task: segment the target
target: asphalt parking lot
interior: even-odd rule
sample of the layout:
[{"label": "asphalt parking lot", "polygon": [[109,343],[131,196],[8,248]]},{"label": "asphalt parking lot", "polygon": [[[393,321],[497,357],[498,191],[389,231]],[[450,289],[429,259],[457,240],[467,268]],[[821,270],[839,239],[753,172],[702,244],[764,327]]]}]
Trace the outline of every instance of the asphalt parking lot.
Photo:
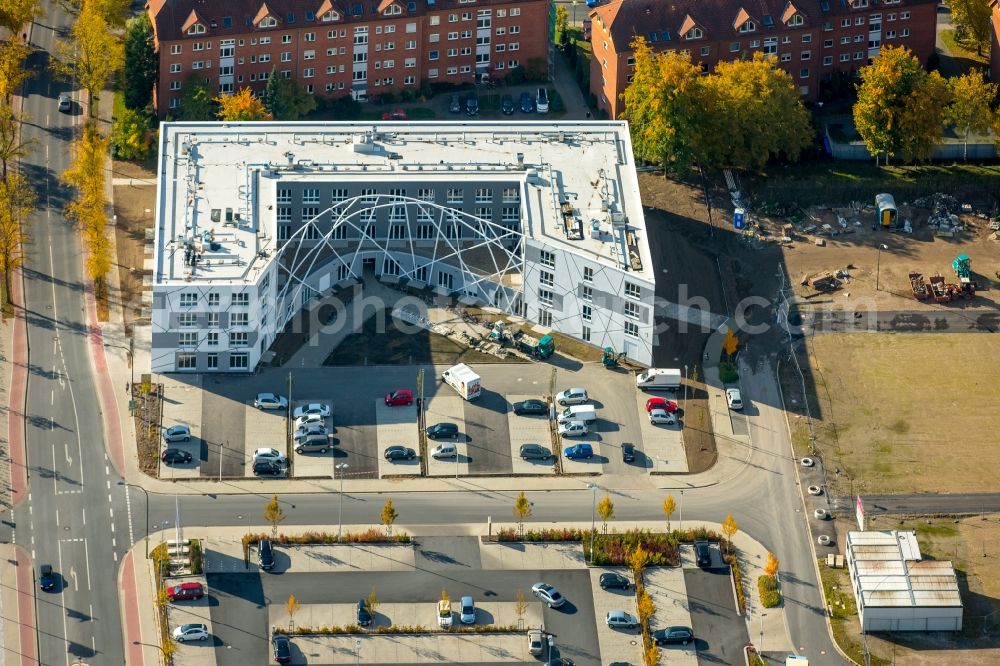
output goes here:
[{"label": "asphalt parking lot", "polygon": [[737,612],[731,576],[726,566],[706,570],[691,568],[684,568],[684,581],[686,586],[692,626],[696,639],[699,664],[743,663],[743,648],[749,641],[746,624]]}]

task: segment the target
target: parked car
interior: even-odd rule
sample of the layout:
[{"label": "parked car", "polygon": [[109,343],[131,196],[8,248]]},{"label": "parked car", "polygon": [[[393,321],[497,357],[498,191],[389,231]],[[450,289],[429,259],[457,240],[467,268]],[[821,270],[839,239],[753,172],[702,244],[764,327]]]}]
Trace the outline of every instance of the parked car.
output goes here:
[{"label": "parked car", "polygon": [[54,589],[56,584],[56,580],[53,571],[52,566],[48,564],[41,564],[39,571],[39,586],[44,591],[50,591]]},{"label": "parked car", "polygon": [[522,415],[536,414],[541,415],[549,414],[549,407],[548,403],[537,399],[529,399],[524,401],[513,403],[513,410],[515,414]]},{"label": "parked car", "polygon": [[413,404],[413,394],[411,389],[400,389],[385,395],[385,404],[388,406],[394,406],[409,405]]},{"label": "parked car", "polygon": [[318,415],[323,418],[330,417],[332,412],[329,405],[320,403],[309,403],[309,404],[298,406],[293,412],[293,417],[297,418],[309,415]]},{"label": "parked car", "polygon": [[416,456],[414,449],[403,446],[395,445],[386,448],[384,452],[384,458],[388,461],[392,462],[398,460],[413,460]]},{"label": "parked car", "polygon": [[257,448],[253,454],[253,461],[256,462],[262,460],[271,461],[280,464],[285,464],[287,460],[285,455],[276,449],[272,448]]},{"label": "parked car", "polygon": [[260,393],[255,397],[254,404],[255,408],[263,410],[270,410],[287,409],[288,404],[287,399],[283,396],[277,395],[273,393]]},{"label": "parked car", "polygon": [[633,629],[638,626],[638,621],[636,617],[624,611],[618,610],[608,611],[605,618],[607,626],[611,628],[618,628]]},{"label": "parked car", "polygon": [[328,436],[328,432],[325,425],[321,423],[312,423],[297,429],[293,434],[293,439],[297,442],[306,438],[311,435],[320,435],[324,437]]},{"label": "parked car", "polygon": [[208,638],[208,632],[206,624],[190,623],[192,624],[184,624],[177,627],[173,630],[173,639],[179,642],[184,642],[192,640],[198,640],[203,641]]},{"label": "parked car", "polygon": [[630,582],[627,577],[617,573],[609,572],[601,574],[599,581],[601,589],[618,589],[627,590],[630,586]]},{"label": "parked car", "polygon": [[450,96],[449,107],[449,112],[456,114],[461,113],[462,109],[461,97],[457,94],[453,94]]},{"label": "parked car", "polygon": [[476,620],[476,612],[473,598],[470,596],[463,596],[461,599],[460,622],[463,624],[475,624]]},{"label": "parked car", "polygon": [[332,437],[327,434],[311,434],[296,442],[294,450],[297,454],[318,452],[319,453],[325,453],[330,448],[339,444],[339,439]]},{"label": "parked car", "polygon": [[287,663],[291,661],[291,646],[289,638],[282,634],[275,634],[272,638],[272,645],[274,660],[278,663]]},{"label": "parked car", "polygon": [[569,388],[556,395],[556,401],[559,405],[564,406],[568,405],[581,404],[589,401],[589,397],[585,388]]},{"label": "parked car", "polygon": [[524,460],[547,460],[552,458],[552,452],[547,448],[537,444],[523,444],[520,448],[520,457]]},{"label": "parked car", "polygon": [[172,602],[176,601],[193,600],[201,599],[204,595],[204,588],[202,584],[197,582],[186,582],[166,587],[166,592],[168,599]]},{"label": "parked car", "polygon": [[631,463],[635,461],[635,445],[631,443],[622,443],[622,459],[624,463]]},{"label": "parked car", "polygon": [[325,425],[325,418],[318,414],[306,414],[295,419],[294,426],[297,429],[305,428],[314,425]]},{"label": "parked car", "polygon": [[562,437],[576,437],[586,435],[588,432],[588,426],[582,421],[570,421],[559,425],[558,431]]},{"label": "parked car", "polygon": [[398,121],[402,121],[409,120],[405,110],[401,108],[397,108],[390,112],[383,112],[382,116],[382,120],[385,121],[393,120]]},{"label": "parked car", "polygon": [[193,458],[192,453],[176,448],[166,448],[161,455],[161,461],[169,465],[172,464],[187,464],[192,462]]},{"label": "parked car", "polygon": [[72,101],[68,94],[60,94],[57,103],[59,112],[69,112],[72,108]]},{"label": "parked car", "polygon": [[534,110],[534,101],[530,92],[522,92],[520,96],[519,106],[522,113],[532,113]]},{"label": "parked car", "polygon": [[501,99],[501,112],[505,115],[513,115],[515,111],[514,101],[511,94],[504,94]]},{"label": "parked car", "polygon": [[452,439],[457,437],[459,433],[459,430],[457,425],[453,423],[441,422],[433,425],[427,428],[426,433],[428,438],[433,439]]},{"label": "parked car", "polygon": [[273,569],[274,565],[273,547],[271,541],[267,539],[261,539],[258,544],[258,562],[260,569],[267,571]]},{"label": "parked car", "polygon": [[710,568],[712,564],[710,545],[708,541],[696,541],[694,544],[697,566],[704,568]]},{"label": "parked car", "polygon": [[527,631],[527,635],[529,646],[529,653],[532,655],[542,655],[544,647],[543,636],[542,631],[535,629]]},{"label": "parked car", "polygon": [[565,599],[554,586],[548,584],[540,581],[532,586],[532,594],[551,608],[557,608],[565,604]]},{"label": "parked car", "polygon": [[662,397],[656,396],[649,398],[646,402],[646,409],[647,413],[652,411],[658,409],[671,413],[678,411],[678,407],[677,403]]},{"label": "parked car", "polygon": [[593,450],[591,444],[578,444],[573,446],[567,447],[564,450],[565,457],[572,460],[583,459],[589,459],[593,457]]},{"label": "parked car", "polygon": [[181,441],[186,442],[190,440],[190,428],[186,425],[175,425],[162,432],[164,440],[169,443]]},{"label": "parked car", "polygon": [[676,424],[677,418],[675,413],[668,412],[662,409],[654,409],[648,412],[648,417],[651,424],[658,424],[671,425]]},{"label": "parked car", "polygon": [[252,471],[255,476],[266,477],[279,477],[284,476],[286,472],[286,468],[282,465],[274,461],[266,460],[258,460],[253,463]]},{"label": "parked car", "polygon": [[443,443],[438,445],[432,450],[431,455],[434,459],[442,459],[457,458],[458,453],[456,444],[452,443]]},{"label": "parked car", "polygon": [[653,641],[658,645],[675,644],[681,644],[686,645],[694,638],[692,628],[681,626],[673,626],[653,632],[652,637]]},{"label": "parked car", "polygon": [[726,397],[729,408],[733,410],[740,410],[743,408],[743,404],[740,389],[736,388],[726,389]]},{"label": "parked car", "polygon": [[372,625],[373,618],[365,599],[360,599],[357,604],[356,611],[356,622],[359,626],[366,627]]},{"label": "parked car", "polygon": [[538,113],[547,113],[549,109],[549,103],[547,91],[545,88],[539,88],[537,89],[535,106]]},{"label": "parked car", "polygon": [[465,107],[467,116],[476,116],[479,112],[479,101],[475,92],[471,92],[467,94]]}]

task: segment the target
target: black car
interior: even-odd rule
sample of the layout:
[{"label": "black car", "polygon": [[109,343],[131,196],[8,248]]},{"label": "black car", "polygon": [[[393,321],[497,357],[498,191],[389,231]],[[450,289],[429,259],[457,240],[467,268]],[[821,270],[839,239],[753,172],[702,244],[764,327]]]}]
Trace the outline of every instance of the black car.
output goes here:
[{"label": "black car", "polygon": [[192,462],[193,458],[192,454],[186,451],[176,448],[166,448],[161,455],[161,459],[164,463],[171,464],[186,464]]},{"label": "black car", "polygon": [[387,461],[404,460],[411,460],[415,458],[416,454],[414,449],[402,446],[390,446],[384,450],[384,457]]},{"label": "black car", "polygon": [[55,577],[51,565],[47,564],[42,564],[40,568],[39,585],[43,591],[49,591],[55,589]]},{"label": "black car", "polygon": [[552,457],[551,451],[546,447],[536,444],[523,444],[520,448],[520,457],[524,460],[547,460]]},{"label": "black car", "polygon": [[503,94],[501,101],[501,112],[505,115],[513,115],[515,111],[515,107],[512,95],[508,94]]},{"label": "black car", "polygon": [[706,541],[696,541],[694,544],[697,566],[704,568],[711,568],[711,555],[709,543]]},{"label": "black car", "polygon": [[534,110],[534,101],[532,95],[528,92],[522,92],[520,96],[520,101],[519,105],[522,113],[532,113]]},{"label": "black car", "polygon": [[271,570],[274,566],[274,562],[273,549],[271,541],[266,539],[259,540],[258,549],[258,559],[259,567],[263,570]]},{"label": "black car", "polygon": [[449,112],[457,114],[462,112],[462,105],[460,97],[457,93],[450,96],[449,108]]},{"label": "black car", "polygon": [[514,413],[519,415],[536,414],[548,414],[549,410],[549,404],[543,401],[536,399],[529,399],[524,401],[513,403],[513,407]]},{"label": "black car", "polygon": [[426,433],[428,438],[433,439],[448,439],[457,438],[459,430],[457,424],[443,422],[428,427]]},{"label": "black car", "polygon": [[366,627],[372,624],[373,617],[368,609],[366,600],[362,599],[357,602],[356,621],[359,626]]},{"label": "black car", "polygon": [[287,636],[281,634],[277,634],[272,637],[272,643],[274,658],[277,663],[287,663],[291,661],[291,654],[290,641]]},{"label": "black car", "polygon": [[673,626],[656,631],[652,633],[652,639],[657,645],[676,644],[680,644],[687,645],[693,638],[693,632],[689,627],[677,626]]},{"label": "black car", "polygon": [[255,476],[271,476],[273,477],[284,476],[285,472],[284,468],[281,465],[274,461],[261,459],[254,462],[252,470]]},{"label": "black car", "polygon": [[622,456],[623,462],[627,463],[631,463],[635,461],[635,448],[634,444],[630,443],[622,443]]},{"label": "black car", "polygon": [[470,92],[466,98],[466,114],[469,116],[476,116],[479,112],[479,101],[475,92]]},{"label": "black car", "polygon": [[599,579],[599,584],[602,589],[617,589],[628,590],[630,586],[630,580],[621,574],[608,572],[601,575]]}]

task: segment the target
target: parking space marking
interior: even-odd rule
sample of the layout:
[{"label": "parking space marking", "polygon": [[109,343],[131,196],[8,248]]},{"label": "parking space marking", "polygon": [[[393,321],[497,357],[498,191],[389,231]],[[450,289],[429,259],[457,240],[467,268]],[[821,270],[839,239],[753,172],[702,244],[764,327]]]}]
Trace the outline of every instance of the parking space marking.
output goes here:
[{"label": "parking space marking", "polygon": [[[420,474],[419,438],[416,405],[390,407],[385,405],[384,400],[380,398],[375,400],[376,428],[378,447],[377,452],[380,478],[389,475]],[[383,453],[386,448],[395,445],[400,445],[414,449],[417,453],[415,460],[390,462],[385,460]]]},{"label": "parking space marking", "polygon": [[[602,450],[601,442],[591,433],[584,437],[566,438],[560,437],[561,443],[558,453],[562,458],[562,468],[564,473],[602,473],[606,454]],[[578,443],[585,443],[590,444],[593,450],[593,458],[583,459],[572,460],[566,457],[563,452],[567,448]]]},{"label": "parking space marking", "polygon": [[[657,609],[650,621],[650,628],[654,631],[670,626],[681,626],[692,627],[691,617],[684,574],[682,567],[649,567],[644,572],[645,587]],[[693,666],[698,663],[696,647],[696,641],[685,646],[681,645],[661,646],[662,659],[666,662]]]},{"label": "parking space marking", "polygon": [[165,430],[175,425],[186,425],[190,429],[191,439],[187,442],[161,442],[161,450],[167,447],[177,448],[192,454],[192,463],[184,465],[168,465],[160,461],[160,478],[191,478],[200,476],[202,424],[202,404],[203,392],[200,386],[188,383],[175,383],[165,382],[163,388],[165,397],[170,396],[163,401],[162,427]]},{"label": "parking space marking", "polygon": [[634,591],[634,587],[624,590],[618,589],[602,590],[599,583],[600,575],[607,572],[615,572],[631,578],[626,569],[621,567],[607,567],[589,569],[594,608],[597,635],[601,653],[607,660],[613,656],[616,661],[623,661],[631,663],[642,663],[642,638],[640,629],[609,628],[605,618],[609,611],[624,611],[637,618],[638,616]]},{"label": "parking space marking", "polygon": [[659,425],[650,423],[645,406],[646,400],[650,397],[647,393],[637,392],[636,397],[637,406],[640,416],[640,429],[643,445],[643,451],[652,464],[651,470],[656,472],[681,473],[688,473],[688,468],[687,458],[684,449],[681,430],[683,426],[683,418],[677,425]]},{"label": "parking space marking", "polygon": [[193,623],[207,625],[208,637],[205,641],[175,642],[177,653],[176,662],[196,666],[207,666],[216,664],[212,621],[208,595],[197,601],[186,601],[181,604],[168,604],[168,625],[171,631],[176,627],[184,624]]},{"label": "parking space marking", "polygon": [[[253,452],[258,448],[273,448],[283,453],[287,453],[286,439],[287,433],[287,425],[286,412],[282,410],[263,410],[255,408],[252,401],[244,405],[245,421],[245,438],[243,452],[246,462],[246,475],[252,475],[252,464]],[[237,443],[231,443],[230,446],[238,447]]]},{"label": "parking space marking", "polygon": [[[317,451],[300,453],[291,452],[293,459],[292,473],[294,477],[329,477],[334,474],[334,465],[344,461],[337,458],[343,457],[342,452],[334,449],[334,442],[339,442],[335,437],[330,440],[330,448],[325,454]],[[292,408],[312,403],[322,403],[329,404],[324,399],[313,399],[295,400]],[[323,420],[328,433],[334,433],[334,420],[337,414],[333,414]]]},{"label": "parking space marking", "polygon": [[[459,434],[457,438],[453,440],[444,439],[438,440],[428,439],[428,476],[455,476],[457,466],[459,475],[465,475],[469,473],[470,450],[464,415],[465,400],[458,395],[437,395],[428,399],[425,417],[425,424],[429,427],[435,424],[445,422],[458,425]],[[429,456],[431,452],[439,443],[455,442],[458,452],[457,458],[439,460]]]},{"label": "parking space marking", "polygon": [[[555,474],[555,456],[559,454],[558,450],[553,452],[553,458],[547,461],[533,460],[522,460],[520,456],[520,447],[524,444],[538,444],[549,450],[553,450],[550,422],[546,416],[536,415],[516,415],[512,410],[508,412],[508,430],[510,438],[512,465],[512,470],[515,475],[532,475]],[[507,397],[511,404],[538,397],[533,395],[509,395]]]}]

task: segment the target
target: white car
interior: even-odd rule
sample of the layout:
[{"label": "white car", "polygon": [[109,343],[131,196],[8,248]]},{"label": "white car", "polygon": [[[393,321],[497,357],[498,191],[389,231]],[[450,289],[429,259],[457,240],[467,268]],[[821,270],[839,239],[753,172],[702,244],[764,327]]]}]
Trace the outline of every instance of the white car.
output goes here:
[{"label": "white car", "polygon": [[662,409],[652,409],[648,415],[650,423],[655,424],[661,424],[672,425],[677,422],[676,414]]},{"label": "white car", "polygon": [[565,604],[565,599],[554,586],[541,582],[532,585],[532,594],[551,608],[558,608]]},{"label": "white car", "polygon": [[253,457],[253,461],[263,460],[272,461],[283,465],[286,461],[286,456],[274,448],[259,448],[254,451]]},{"label": "white car", "polygon": [[186,624],[176,627],[173,631],[173,639],[180,642],[195,640],[205,641],[208,637],[207,625],[203,624]]},{"label": "white car", "polygon": [[457,458],[457,446],[453,443],[443,443],[438,445],[432,450],[431,455],[433,458],[438,459]]},{"label": "white car", "polygon": [[322,403],[309,403],[309,404],[298,406],[293,412],[293,417],[297,418],[309,415],[318,415],[323,418],[330,417],[332,412],[330,406]]},{"label": "white car", "polygon": [[302,429],[306,429],[314,425],[321,425],[325,426],[325,417],[318,414],[306,414],[296,418],[294,422],[294,426],[296,430]]},{"label": "white car", "polygon": [[254,404],[255,409],[268,410],[287,409],[288,404],[287,399],[283,396],[277,395],[273,393],[260,393],[255,397]]},{"label": "white car", "polygon": [[736,388],[726,389],[726,397],[729,408],[735,410],[740,410],[743,408],[743,404],[740,390]]},{"label": "white car", "polygon": [[559,426],[558,433],[564,437],[576,437],[586,435],[588,432],[587,424],[582,421],[569,421]]},{"label": "white car", "polygon": [[529,644],[529,653],[532,655],[541,655],[544,647],[542,631],[535,629],[527,631],[527,636]]},{"label": "white car", "polygon": [[587,391],[583,388],[569,388],[556,395],[556,402],[561,406],[580,404],[588,402],[589,398]]},{"label": "white car", "polygon": [[167,442],[175,442],[182,441],[186,442],[190,440],[190,428],[186,425],[176,425],[167,429],[162,432],[164,440]]}]

